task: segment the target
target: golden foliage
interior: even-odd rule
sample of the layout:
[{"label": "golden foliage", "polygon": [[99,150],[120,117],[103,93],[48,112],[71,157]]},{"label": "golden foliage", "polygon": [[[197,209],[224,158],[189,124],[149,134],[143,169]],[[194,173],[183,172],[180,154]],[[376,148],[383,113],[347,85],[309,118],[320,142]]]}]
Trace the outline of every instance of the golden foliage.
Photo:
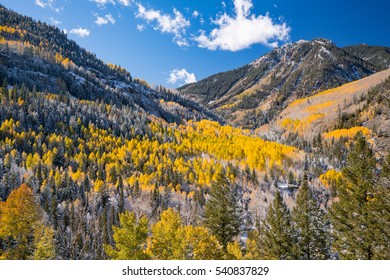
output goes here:
[{"label": "golden foliage", "polygon": [[[136,137],[129,140],[114,136],[104,129],[100,129],[91,124],[87,127],[80,125],[79,129],[83,138],[73,139],[54,133],[45,135],[31,131],[19,131],[20,124],[10,118],[0,124],[0,144],[4,145],[11,140],[20,143],[27,141],[33,143],[42,143],[42,154],[37,153],[37,149],[26,155],[26,169],[35,170],[38,164],[42,164],[52,171],[54,167],[59,145],[64,145],[64,160],[74,162],[77,169],[68,169],[67,172],[73,181],[82,183],[86,176],[86,167],[91,165],[100,166],[101,173],[105,175],[91,180],[93,191],[100,193],[114,187],[119,174],[124,174],[123,180],[125,184],[132,186],[138,183],[141,190],[148,191],[153,190],[157,182],[179,193],[185,188],[187,193],[197,188],[210,186],[217,171],[230,162],[234,168],[228,167],[228,175],[231,180],[235,180],[236,176],[235,168],[247,168],[259,171],[282,166],[300,160],[301,156],[300,151],[295,148],[264,140],[245,131],[229,126],[222,126],[215,122],[207,121],[191,122],[186,126],[175,126],[156,120],[148,124],[155,137]],[[54,169],[54,178],[58,185],[62,178],[62,171]],[[44,97],[50,100],[59,97],[47,93]],[[60,130],[74,129],[60,123]],[[160,141],[164,137],[172,141]],[[111,110],[106,105],[102,110]],[[136,172],[127,172],[127,170],[136,170]]]},{"label": "golden foliage", "polygon": [[325,187],[330,188],[336,186],[341,179],[342,175],[340,174],[342,173],[330,168],[326,173],[320,175],[319,179]]},{"label": "golden foliage", "polygon": [[323,118],[325,115],[321,113],[314,113],[302,119],[293,119],[287,118],[283,119],[281,123],[281,127],[285,129],[286,131],[291,132],[297,133],[301,135],[302,135],[307,128],[314,122],[318,120]]},{"label": "golden foliage", "polygon": [[23,184],[18,189],[13,190],[5,202],[0,204],[0,238],[4,240],[14,240],[14,245],[6,251],[3,254],[0,258],[11,259],[27,259],[33,246],[32,242],[34,235],[34,228],[39,219],[39,205],[35,202],[33,192],[27,185]]},{"label": "golden foliage", "polygon": [[368,128],[360,126],[356,126],[358,127],[354,127],[347,129],[339,129],[335,130],[325,133],[322,134],[322,137],[327,140],[329,140],[333,138],[336,139],[340,139],[341,137],[352,138],[359,133],[362,133],[364,136],[369,137],[371,134],[371,130],[368,129]]}]

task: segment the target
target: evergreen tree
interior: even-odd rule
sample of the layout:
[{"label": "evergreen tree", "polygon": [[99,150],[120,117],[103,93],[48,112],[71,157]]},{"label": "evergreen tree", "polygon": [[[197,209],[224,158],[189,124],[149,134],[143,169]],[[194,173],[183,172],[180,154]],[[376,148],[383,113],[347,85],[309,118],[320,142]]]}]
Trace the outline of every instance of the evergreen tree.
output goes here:
[{"label": "evergreen tree", "polygon": [[218,172],[216,180],[212,184],[209,200],[206,202],[204,214],[205,216],[204,223],[206,227],[210,229],[211,233],[216,236],[218,240],[226,252],[228,242],[233,242],[233,238],[237,236],[240,232],[241,218],[240,208],[237,199],[236,193],[226,176],[226,171],[223,169]]},{"label": "evergreen tree", "polygon": [[377,245],[374,249],[374,254],[376,259],[381,259],[390,260],[390,153],[385,160],[382,169],[380,181],[376,194],[375,198],[374,198],[377,202],[374,209],[374,213],[373,217],[376,225],[375,233]]},{"label": "evergreen tree", "polygon": [[377,211],[383,207],[388,210],[388,206],[380,205],[381,200],[378,196],[378,188],[375,171],[376,164],[373,152],[364,137],[359,137],[354,148],[348,155],[346,166],[342,171],[342,176],[341,185],[337,188],[339,202],[335,203],[330,212],[332,220],[334,243],[334,248],[338,253],[342,259],[365,259],[369,260],[374,259],[381,258],[381,256],[376,254],[376,248],[382,246],[382,236],[377,236],[378,228],[384,227],[378,221],[376,216],[382,213]]},{"label": "evergreen tree", "polygon": [[307,174],[304,174],[303,182],[296,200],[296,207],[294,207],[292,214],[292,219],[297,232],[296,255],[297,259],[304,259],[308,260],[313,259],[325,259],[329,258],[330,248],[330,244],[329,225],[327,225],[324,212],[320,208],[320,206],[316,199],[312,190],[308,185],[307,178]]},{"label": "evergreen tree", "polygon": [[267,216],[263,223],[261,231],[261,240],[263,240],[263,245],[262,258],[267,259],[281,260],[288,259],[296,259],[294,246],[295,244],[295,233],[291,221],[290,213],[279,191],[278,190],[273,201],[269,208]]}]

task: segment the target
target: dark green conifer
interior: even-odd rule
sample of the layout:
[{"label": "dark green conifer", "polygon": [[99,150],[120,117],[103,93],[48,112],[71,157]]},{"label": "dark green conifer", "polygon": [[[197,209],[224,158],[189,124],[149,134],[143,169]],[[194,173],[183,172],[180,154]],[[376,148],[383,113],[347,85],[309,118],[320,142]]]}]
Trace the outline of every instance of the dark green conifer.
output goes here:
[{"label": "dark green conifer", "polygon": [[330,243],[329,226],[326,220],[324,211],[320,209],[320,205],[316,200],[315,196],[311,188],[309,187],[307,179],[307,174],[304,173],[303,182],[296,200],[296,207],[293,208],[292,217],[297,235],[296,252],[296,257],[299,259],[304,259],[308,260],[313,259],[328,259],[330,255]]},{"label": "dark green conifer", "polygon": [[205,204],[204,221],[205,226],[210,230],[212,234],[216,236],[218,240],[225,250],[229,242],[240,233],[241,219],[240,207],[237,200],[237,194],[227,178],[225,169],[223,169],[217,173],[217,177],[211,188],[210,197]]},{"label": "dark green conifer", "polygon": [[339,202],[335,203],[330,212],[332,220],[334,242],[333,247],[342,259],[365,259],[370,260],[380,257],[375,254],[378,243],[382,243],[377,234],[377,228],[382,226],[377,223],[376,214],[379,201],[376,197],[378,188],[377,186],[375,170],[376,164],[373,152],[364,137],[360,137],[355,146],[348,156],[346,166],[342,171],[342,181],[337,190]]},{"label": "dark green conifer", "polygon": [[295,259],[295,241],[296,243],[295,233],[291,221],[291,215],[279,191],[277,191],[274,199],[269,208],[267,216],[262,225],[261,233],[264,237],[262,239],[264,243],[262,255],[262,258],[267,259],[281,260],[288,259]]}]

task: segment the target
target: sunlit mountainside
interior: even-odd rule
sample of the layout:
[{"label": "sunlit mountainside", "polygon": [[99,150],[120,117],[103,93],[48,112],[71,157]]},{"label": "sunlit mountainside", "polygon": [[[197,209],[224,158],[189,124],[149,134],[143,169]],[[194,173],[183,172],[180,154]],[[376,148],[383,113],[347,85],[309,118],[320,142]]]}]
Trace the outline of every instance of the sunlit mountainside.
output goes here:
[{"label": "sunlit mountainside", "polygon": [[178,89],[180,93],[201,103],[227,119],[232,124],[248,128],[257,128],[274,120],[285,107],[295,100],[360,79],[390,66],[390,49],[385,47],[358,46],[345,48],[340,48],[330,41],[325,39],[315,39],[311,41],[302,40],[295,43],[289,43],[273,50],[249,64],[237,69],[217,74],[195,83],[186,85]]},{"label": "sunlit mountainside", "polygon": [[[353,55],[324,39],[292,43],[276,49],[253,63],[231,72],[219,74],[174,92],[161,86],[152,88],[145,80],[135,78],[124,68],[106,63],[72,41],[59,29],[16,13],[0,5],[0,259],[238,259],[389,259],[389,141],[389,81],[390,71],[377,55],[373,61]],[[294,57],[324,65],[319,69],[295,63]]]},{"label": "sunlit mountainside", "polygon": [[263,131],[266,135],[270,130],[278,130],[278,133],[286,137],[289,134],[296,134],[303,138],[311,141],[315,137],[321,137],[328,141],[334,138],[347,137],[352,138],[360,131],[365,135],[380,142],[380,150],[385,151],[389,149],[389,138],[383,139],[379,139],[388,129],[388,98],[390,69],[387,69],[360,80],[348,83],[342,86],[324,91],[306,98],[298,99],[291,103],[281,113],[276,121],[270,125],[265,126],[257,131]]}]

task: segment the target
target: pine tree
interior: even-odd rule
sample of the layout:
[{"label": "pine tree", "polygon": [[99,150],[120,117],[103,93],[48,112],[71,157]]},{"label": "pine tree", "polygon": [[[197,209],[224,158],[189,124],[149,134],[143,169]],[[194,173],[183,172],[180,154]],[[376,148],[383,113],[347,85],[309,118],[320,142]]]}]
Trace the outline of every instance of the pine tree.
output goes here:
[{"label": "pine tree", "polygon": [[269,208],[267,216],[262,225],[261,233],[262,237],[263,245],[262,258],[267,259],[281,260],[288,259],[295,259],[296,257],[294,253],[295,250],[294,245],[296,240],[295,237],[295,233],[291,221],[291,215],[279,191],[277,191],[274,199]]},{"label": "pine tree", "polygon": [[209,200],[206,202],[204,214],[205,216],[204,223],[206,227],[210,229],[211,233],[216,236],[218,240],[226,252],[228,242],[233,242],[233,238],[237,236],[240,232],[241,220],[240,208],[236,197],[236,193],[227,178],[225,170],[223,169],[218,172],[216,180],[212,184]]},{"label": "pine tree", "polygon": [[373,199],[375,202],[373,209],[373,219],[376,226],[374,232],[376,237],[374,251],[374,258],[379,259],[390,260],[390,153],[384,161],[382,169],[379,183]]},{"label": "pine tree", "polygon": [[[376,215],[381,213],[378,210],[378,205],[381,200],[377,198],[378,194],[378,186],[376,180],[375,170],[376,164],[373,152],[364,137],[360,137],[357,141],[355,147],[349,154],[347,158],[346,166],[342,171],[342,181],[337,190],[338,194],[339,202],[335,203],[330,212],[332,220],[334,243],[334,248],[342,259],[365,259],[369,260],[381,257],[376,254],[376,247],[382,243],[381,236],[377,236],[377,229],[384,225],[379,224]],[[384,207],[388,210],[388,206],[382,205],[379,210]]]},{"label": "pine tree", "polygon": [[329,258],[330,248],[329,242],[330,244],[329,225],[328,227],[325,217],[325,213],[320,208],[320,206],[316,199],[312,190],[308,185],[307,178],[307,174],[304,173],[303,182],[296,200],[296,207],[294,207],[292,214],[292,219],[297,232],[296,255],[297,259],[304,259],[309,260],[313,259],[320,260]]}]

